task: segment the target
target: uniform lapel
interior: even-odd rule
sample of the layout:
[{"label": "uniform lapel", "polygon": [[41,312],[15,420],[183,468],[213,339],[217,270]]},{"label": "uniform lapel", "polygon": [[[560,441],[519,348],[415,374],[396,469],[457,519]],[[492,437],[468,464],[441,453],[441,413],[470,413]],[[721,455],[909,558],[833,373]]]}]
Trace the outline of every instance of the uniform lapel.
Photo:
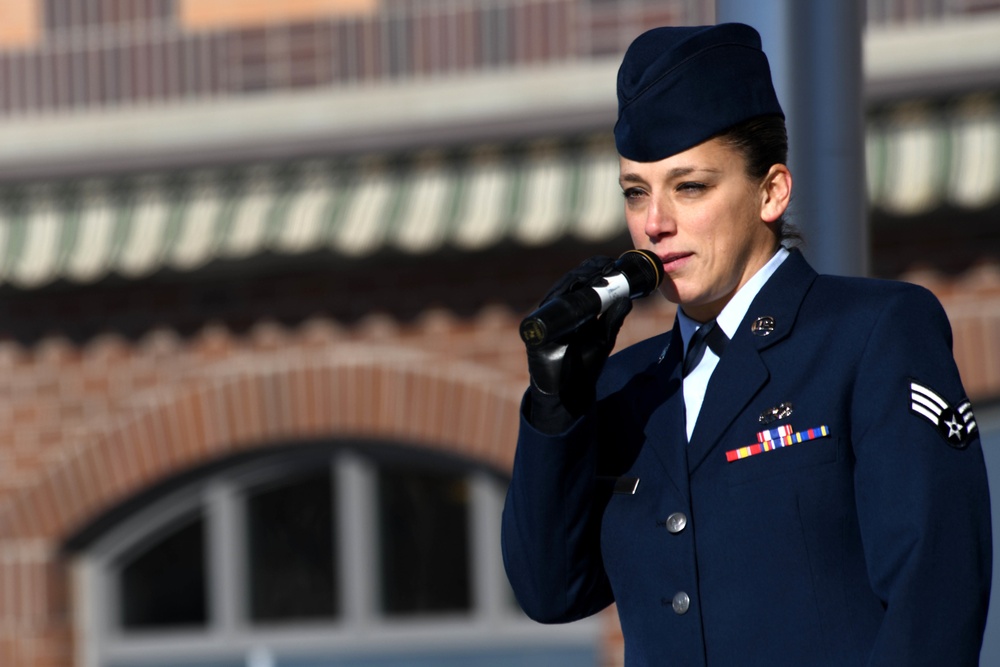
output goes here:
[{"label": "uniform lapel", "polygon": [[662,359],[647,371],[654,375],[656,396],[652,397],[658,404],[650,416],[645,428],[646,442],[653,450],[671,481],[682,498],[687,498],[689,488],[683,393],[681,389],[683,346],[679,325],[676,320],[669,344]]},{"label": "uniform lapel", "polygon": [[[689,470],[693,473],[716,446],[725,432],[769,379],[770,371],[761,356],[761,351],[779,342],[791,334],[799,308],[816,274],[798,251],[793,251],[758,293],[710,379],[702,407],[688,449]],[[764,336],[754,334],[751,329],[753,323],[762,316],[773,319],[773,331]]]},{"label": "uniform lapel", "polygon": [[733,421],[745,408],[748,403],[767,382],[769,373],[750,337],[741,331],[734,337],[711,377],[691,440],[688,446],[690,471],[693,472],[708,454]]}]

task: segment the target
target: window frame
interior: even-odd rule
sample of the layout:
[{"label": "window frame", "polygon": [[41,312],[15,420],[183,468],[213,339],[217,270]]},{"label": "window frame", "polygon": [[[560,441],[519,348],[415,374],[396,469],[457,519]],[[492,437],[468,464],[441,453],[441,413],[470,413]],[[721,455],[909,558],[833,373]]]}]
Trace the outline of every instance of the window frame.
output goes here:
[{"label": "window frame", "polygon": [[[560,627],[542,626],[527,619],[512,600],[502,565],[499,524],[507,478],[484,465],[429,449],[394,444],[352,441],[276,447],[209,465],[161,484],[95,521],[66,543],[71,554],[77,636],[77,663],[83,667],[106,667],[111,664],[156,664],[155,660],[234,660],[241,665],[273,665],[273,653],[292,654],[383,655],[390,647],[411,652],[457,649],[551,646],[598,646],[603,628],[596,618]],[[469,486],[468,519],[471,609],[469,613],[393,616],[380,613],[379,567],[370,565],[378,558],[377,466],[382,462],[463,474]],[[333,485],[338,614],[334,619],[268,623],[250,621],[246,588],[245,491],[319,463],[328,466]],[[121,556],[162,534],[160,529],[201,508],[205,523],[207,620],[204,629],[125,631],[121,628],[117,582]]]}]

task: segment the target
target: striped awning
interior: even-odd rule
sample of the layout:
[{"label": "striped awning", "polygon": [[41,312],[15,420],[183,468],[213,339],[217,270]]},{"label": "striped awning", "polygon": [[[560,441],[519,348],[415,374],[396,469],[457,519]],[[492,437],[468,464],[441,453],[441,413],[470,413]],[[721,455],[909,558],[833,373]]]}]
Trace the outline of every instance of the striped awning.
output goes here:
[{"label": "striped awning", "polygon": [[916,101],[897,105],[873,112],[868,122],[866,151],[868,186],[872,208],[899,217],[919,215],[941,207],[979,209],[997,204],[1000,199],[1000,100],[994,95],[975,95],[947,101]]},{"label": "striped awning", "polygon": [[359,258],[386,249],[425,255],[447,247],[474,252],[506,241],[537,246],[570,236],[586,241],[603,241],[625,231],[616,155],[608,137],[569,142],[542,142],[515,147],[484,146],[462,151],[363,157],[125,176],[0,187],[0,282],[29,289],[62,279],[83,284],[112,275],[139,279],[163,269],[191,271],[217,260],[241,260],[268,253],[293,256],[322,250]]},{"label": "striped awning", "polygon": [[[289,162],[0,186],[0,283],[31,289],[59,280],[88,284],[114,274],[132,280],[164,270],[191,271],[217,261],[240,261],[267,254],[289,256],[325,251],[356,259],[384,250],[426,255],[445,248],[474,252],[506,242],[540,246],[567,236],[598,243],[625,232],[616,154],[609,136],[553,142],[539,142],[515,146],[482,146],[461,150]],[[900,217],[920,215],[942,207],[980,209],[1000,203],[1000,100],[994,95],[977,95],[949,101],[908,102],[876,110],[869,118],[866,139],[868,189],[873,210]]]}]

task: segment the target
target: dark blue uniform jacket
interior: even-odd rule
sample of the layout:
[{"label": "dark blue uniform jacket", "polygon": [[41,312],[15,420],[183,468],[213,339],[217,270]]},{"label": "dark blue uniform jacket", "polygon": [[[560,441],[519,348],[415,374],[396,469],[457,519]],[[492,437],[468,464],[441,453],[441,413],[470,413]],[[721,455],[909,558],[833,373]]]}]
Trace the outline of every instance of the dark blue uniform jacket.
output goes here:
[{"label": "dark blue uniform jacket", "polygon": [[[562,435],[545,436],[523,420],[502,522],[505,566],[518,600],[529,616],[543,622],[572,622],[616,602],[624,636],[626,667],[733,667],[976,666],[989,602],[991,535],[987,480],[978,432],[953,359],[950,326],[938,301],[927,290],[903,283],[817,275],[798,252],[793,252],[757,295],[712,376],[691,441],[686,443],[680,369],[682,345],[678,328],[612,355],[600,380],[595,408]],[[758,434],[777,429],[794,437],[742,459],[737,450],[759,443]]]}]

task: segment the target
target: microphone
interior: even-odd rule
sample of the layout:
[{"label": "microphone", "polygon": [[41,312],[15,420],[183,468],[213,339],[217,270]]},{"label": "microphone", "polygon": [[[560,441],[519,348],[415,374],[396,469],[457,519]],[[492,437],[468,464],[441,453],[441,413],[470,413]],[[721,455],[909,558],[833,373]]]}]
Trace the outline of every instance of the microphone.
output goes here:
[{"label": "microphone", "polygon": [[613,304],[622,300],[643,297],[653,292],[662,282],[664,275],[662,263],[655,254],[647,250],[628,250],[615,261],[613,272],[596,280],[593,284],[564,294],[551,300],[538,308],[520,323],[520,336],[528,347],[537,347],[556,340],[603,313]]}]

